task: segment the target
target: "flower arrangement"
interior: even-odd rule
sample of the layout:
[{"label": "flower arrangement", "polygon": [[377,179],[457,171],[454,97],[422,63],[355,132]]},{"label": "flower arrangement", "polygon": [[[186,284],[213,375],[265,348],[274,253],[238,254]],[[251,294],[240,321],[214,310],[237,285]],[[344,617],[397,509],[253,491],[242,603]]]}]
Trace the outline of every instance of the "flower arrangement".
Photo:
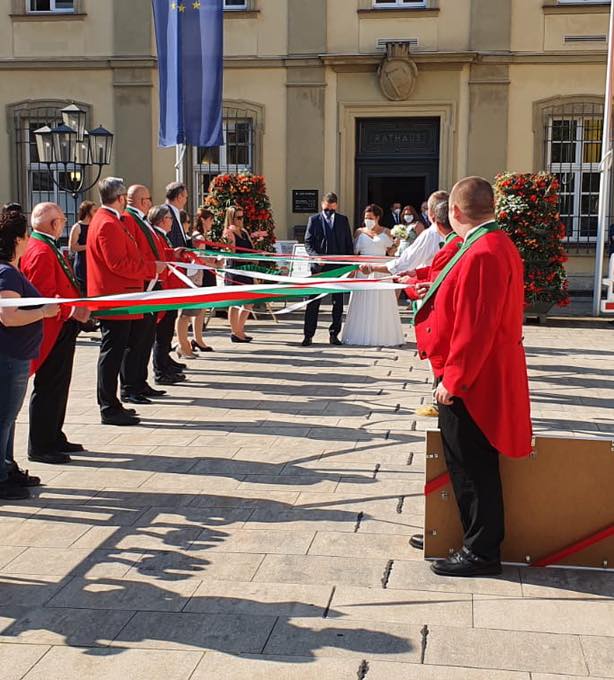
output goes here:
[{"label": "flower arrangement", "polygon": [[274,253],[275,233],[275,226],[268,196],[264,177],[247,173],[225,174],[215,177],[210,184],[209,193],[204,203],[205,207],[214,213],[215,220],[212,232],[212,236],[215,241],[222,241],[225,212],[227,208],[236,205],[243,209],[245,217],[244,224],[251,237],[256,249]]},{"label": "flower arrangement", "polygon": [[497,222],[510,236],[516,245],[525,264],[525,304],[529,306],[539,303],[563,306],[569,305],[568,282],[564,264],[567,260],[562,240],[566,237],[566,229],[559,215],[559,183],[556,177],[545,172],[533,173],[503,173],[497,176],[495,184]]},{"label": "flower arrangement", "polygon": [[397,224],[391,230],[391,235],[396,238],[403,240],[407,240],[409,235],[409,229],[407,225]]}]

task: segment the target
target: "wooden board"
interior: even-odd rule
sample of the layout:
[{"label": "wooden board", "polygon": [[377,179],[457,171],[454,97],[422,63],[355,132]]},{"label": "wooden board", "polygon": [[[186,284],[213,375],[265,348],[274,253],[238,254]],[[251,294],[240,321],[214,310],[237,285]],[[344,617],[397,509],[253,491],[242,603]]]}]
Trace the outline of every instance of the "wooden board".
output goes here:
[{"label": "wooden board", "polygon": [[[502,547],[502,561],[514,563],[531,563],[556,552],[614,524],[614,444],[609,440],[584,439],[557,437],[536,437],[534,455],[520,460],[501,457],[501,470],[506,516],[506,537]],[[450,482],[426,498],[425,533],[425,558],[442,558],[462,546],[462,530]],[[561,565],[597,568],[614,568],[614,535],[561,561]],[[428,431],[426,477],[428,482],[447,472],[439,431]]]}]

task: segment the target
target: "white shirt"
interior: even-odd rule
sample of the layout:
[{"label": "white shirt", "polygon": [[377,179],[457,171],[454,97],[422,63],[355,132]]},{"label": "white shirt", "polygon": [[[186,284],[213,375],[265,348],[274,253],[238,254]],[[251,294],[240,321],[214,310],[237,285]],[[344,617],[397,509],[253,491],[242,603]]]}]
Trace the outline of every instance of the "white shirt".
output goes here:
[{"label": "white shirt", "polygon": [[326,222],[332,227],[334,227],[335,218],[336,212],[332,213],[330,217],[329,218],[323,210],[321,214],[325,222]]},{"label": "white shirt", "polygon": [[117,217],[118,220],[121,220],[121,214],[115,209],[109,206],[104,205],[101,207],[107,210]]},{"label": "white shirt", "polygon": [[444,240],[438,230],[436,225],[433,224],[418,236],[418,238],[397,258],[391,261],[386,265],[390,273],[394,275],[400,274],[421,268],[430,266],[435,256],[441,248],[441,244]]},{"label": "white shirt", "polygon": [[477,231],[479,229],[487,225],[492,223],[495,219],[491,219],[484,222],[473,228],[469,230],[465,236],[464,241],[465,242],[466,242],[470,235]]}]

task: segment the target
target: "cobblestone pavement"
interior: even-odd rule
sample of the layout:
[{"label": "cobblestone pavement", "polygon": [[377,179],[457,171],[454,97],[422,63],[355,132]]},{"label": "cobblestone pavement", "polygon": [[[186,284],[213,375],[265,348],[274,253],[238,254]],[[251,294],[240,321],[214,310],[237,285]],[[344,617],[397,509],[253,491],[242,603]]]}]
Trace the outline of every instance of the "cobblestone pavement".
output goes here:
[{"label": "cobblestone pavement", "polygon": [[[47,483],[30,502],[0,505],[0,677],[4,680],[142,680],[325,680],[560,680],[573,677],[614,678],[614,575],[595,572],[531,571],[508,568],[499,579],[447,580],[434,577],[418,553],[408,546],[408,537],[423,526],[423,431],[434,421],[416,418],[412,410],[430,396],[429,372],[417,359],[412,341],[402,350],[351,349],[328,346],[323,321],[319,345],[301,349],[300,321],[287,319],[278,325],[263,321],[251,325],[257,340],[251,346],[231,345],[221,320],[214,321],[210,338],[217,352],[190,363],[190,382],[169,389],[169,397],[142,409],[143,426],[124,429],[100,425],[94,392],[97,345],[87,338],[80,340],[66,431],[90,450],[67,467],[28,466]],[[562,320],[555,326],[526,328],[536,430],[584,436],[614,436],[614,328]],[[27,410],[19,420],[17,454],[24,464]],[[381,582],[390,560],[394,560],[386,589]],[[399,514],[399,496],[407,497]]]}]

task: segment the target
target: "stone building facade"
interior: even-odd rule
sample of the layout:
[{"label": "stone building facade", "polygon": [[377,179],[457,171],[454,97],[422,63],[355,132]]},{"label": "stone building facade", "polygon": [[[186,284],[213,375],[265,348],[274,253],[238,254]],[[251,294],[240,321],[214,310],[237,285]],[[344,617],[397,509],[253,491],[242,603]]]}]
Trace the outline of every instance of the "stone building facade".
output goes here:
[{"label": "stone building facade", "polygon": [[[418,205],[431,190],[450,187],[461,175],[478,174],[491,178],[499,171],[549,169],[561,176],[564,192],[562,209],[569,233],[570,270],[579,286],[589,283],[593,265],[609,2],[590,0],[225,0],[225,148],[186,150],[182,169],[196,207],[215,173],[248,169],[266,176],[280,237],[292,237],[305,222],[306,210],[317,192],[337,190],[342,208],[356,222],[365,203],[398,201]],[[0,105],[5,113],[0,119],[0,197],[25,203],[56,197],[71,211],[72,201],[59,194],[37,162],[30,132],[54,116],[72,100],[86,107],[92,128],[100,122],[117,136],[111,173],[150,184],[160,201],[164,184],[175,176],[175,151],[157,149],[157,94],[155,49],[150,0],[0,0]]]}]

